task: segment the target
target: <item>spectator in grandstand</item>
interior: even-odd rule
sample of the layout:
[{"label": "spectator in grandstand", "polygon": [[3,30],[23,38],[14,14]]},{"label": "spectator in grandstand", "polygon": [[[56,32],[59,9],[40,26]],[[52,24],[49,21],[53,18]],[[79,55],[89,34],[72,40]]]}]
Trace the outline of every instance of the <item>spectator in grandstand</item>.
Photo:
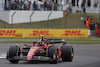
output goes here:
[{"label": "spectator in grandstand", "polygon": [[8,9],[7,5],[7,1],[9,0],[5,0],[4,6],[4,10],[7,10]]},{"label": "spectator in grandstand", "polygon": [[45,0],[44,3],[44,10],[47,10],[48,9],[47,0]]},{"label": "spectator in grandstand", "polygon": [[41,1],[42,7],[43,10],[44,8],[44,1]]},{"label": "spectator in grandstand", "polygon": [[94,7],[97,7],[97,5],[98,4],[94,3]]},{"label": "spectator in grandstand", "polygon": [[47,1],[47,10],[51,9],[50,8],[50,7],[49,4],[50,6],[50,1]]},{"label": "spectator in grandstand", "polygon": [[[47,10],[57,10],[58,3],[57,5],[56,1],[55,3],[54,0],[11,0],[11,6],[10,4],[11,8],[9,9],[14,10],[44,10],[42,9]],[[6,2],[5,5],[5,10],[7,10],[6,6]]]},{"label": "spectator in grandstand", "polygon": [[37,2],[37,6],[38,10],[41,10],[41,2],[38,0]]},{"label": "spectator in grandstand", "polygon": [[54,2],[52,0],[52,10],[54,10]]},{"label": "spectator in grandstand", "polygon": [[28,0],[31,1],[30,8],[30,10],[33,10],[33,4],[35,0]]},{"label": "spectator in grandstand", "polygon": [[31,1],[28,1],[28,5],[27,9],[30,10],[31,6]]},{"label": "spectator in grandstand", "polygon": [[55,2],[54,3],[54,10],[58,10],[57,9],[58,4]]},{"label": "spectator in grandstand", "polygon": [[16,0],[11,0],[11,10],[15,10]]},{"label": "spectator in grandstand", "polygon": [[69,4],[67,3],[66,7],[66,11],[69,12]]},{"label": "spectator in grandstand", "polygon": [[16,2],[15,9],[19,10],[19,0],[14,1]]},{"label": "spectator in grandstand", "polygon": [[28,6],[28,0],[25,0],[24,3],[24,9],[27,10]]},{"label": "spectator in grandstand", "polygon": [[4,6],[4,10],[8,10],[8,0],[5,0]]},{"label": "spectator in grandstand", "polygon": [[83,2],[81,6],[83,10],[83,13],[86,13],[86,4],[84,3]]},{"label": "spectator in grandstand", "polygon": [[41,10],[44,10],[44,1],[43,0],[39,1],[41,2]]},{"label": "spectator in grandstand", "polygon": [[50,5],[49,6],[50,10],[52,10],[53,4],[52,0],[51,2],[50,0]]},{"label": "spectator in grandstand", "polygon": [[86,6],[87,6],[85,2],[84,5],[83,12],[86,13]]},{"label": "spectator in grandstand", "polygon": [[34,0],[33,6],[33,10],[37,10],[37,5],[35,1]]},{"label": "spectator in grandstand", "polygon": [[82,10],[84,7],[84,3],[82,3],[81,6]]},{"label": "spectator in grandstand", "polygon": [[24,4],[25,3],[21,0],[20,0],[19,5],[19,9],[22,10],[23,10]]},{"label": "spectator in grandstand", "polygon": [[61,3],[61,10],[63,10],[64,2],[64,0],[62,0]]},{"label": "spectator in grandstand", "polygon": [[52,6],[52,2],[50,1],[47,2],[48,10],[51,10]]},{"label": "spectator in grandstand", "polygon": [[47,10],[47,0],[45,0],[44,3],[44,10]]},{"label": "spectator in grandstand", "polygon": [[72,12],[72,4],[70,2],[69,7],[69,12],[73,13]]}]

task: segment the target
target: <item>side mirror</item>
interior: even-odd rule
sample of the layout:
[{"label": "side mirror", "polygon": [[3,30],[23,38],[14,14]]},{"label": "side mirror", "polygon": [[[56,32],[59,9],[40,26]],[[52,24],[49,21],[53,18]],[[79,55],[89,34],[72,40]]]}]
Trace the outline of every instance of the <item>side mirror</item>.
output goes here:
[{"label": "side mirror", "polygon": [[24,44],[24,46],[27,46],[27,44]]}]

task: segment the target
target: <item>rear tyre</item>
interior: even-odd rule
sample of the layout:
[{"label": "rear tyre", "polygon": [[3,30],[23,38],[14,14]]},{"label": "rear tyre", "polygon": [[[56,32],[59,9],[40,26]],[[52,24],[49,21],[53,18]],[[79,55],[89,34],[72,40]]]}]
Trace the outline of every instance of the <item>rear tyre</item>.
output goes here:
[{"label": "rear tyre", "polygon": [[57,53],[59,53],[57,49],[57,47],[53,46],[49,48],[48,51],[48,57],[49,57],[53,60],[49,62],[52,64],[54,64],[58,63],[59,59],[59,54]]},{"label": "rear tyre", "polygon": [[[11,46],[9,49],[8,55],[10,55],[7,57],[12,58],[15,56],[20,56],[20,47],[18,46]],[[20,61],[18,60],[8,60],[12,63],[18,63]]]},{"label": "rear tyre", "polygon": [[70,61],[70,63],[73,59],[74,54],[74,50],[72,46],[68,45],[63,45],[61,49],[62,49],[62,54],[61,54],[63,62],[64,61]]}]

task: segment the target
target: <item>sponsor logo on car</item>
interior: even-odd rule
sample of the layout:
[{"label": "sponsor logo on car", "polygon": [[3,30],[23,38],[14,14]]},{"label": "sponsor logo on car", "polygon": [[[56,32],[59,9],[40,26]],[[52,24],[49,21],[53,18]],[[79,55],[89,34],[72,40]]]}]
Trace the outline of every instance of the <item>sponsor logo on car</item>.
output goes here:
[{"label": "sponsor logo on car", "polygon": [[35,49],[31,49],[31,51],[35,51]]}]

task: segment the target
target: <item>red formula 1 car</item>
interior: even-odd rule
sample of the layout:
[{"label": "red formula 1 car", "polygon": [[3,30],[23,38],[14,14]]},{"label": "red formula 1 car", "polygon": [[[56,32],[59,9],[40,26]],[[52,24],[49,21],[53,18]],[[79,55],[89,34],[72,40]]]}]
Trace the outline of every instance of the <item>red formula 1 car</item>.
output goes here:
[{"label": "red formula 1 car", "polygon": [[[33,42],[33,45],[30,45],[24,44],[24,47],[22,47],[22,51],[18,45],[12,46],[9,48],[9,51],[7,51],[7,55],[6,59],[10,61],[12,63],[17,63],[20,61],[18,60],[31,61],[50,61],[50,63],[57,63],[61,61],[72,61],[73,60],[74,52],[73,47],[70,45],[66,45],[65,42],[67,42],[63,39],[48,39],[42,40],[44,39],[39,39],[37,42]],[[59,42],[64,42],[64,43],[61,48],[57,47],[52,44],[49,43],[61,43]]]}]

